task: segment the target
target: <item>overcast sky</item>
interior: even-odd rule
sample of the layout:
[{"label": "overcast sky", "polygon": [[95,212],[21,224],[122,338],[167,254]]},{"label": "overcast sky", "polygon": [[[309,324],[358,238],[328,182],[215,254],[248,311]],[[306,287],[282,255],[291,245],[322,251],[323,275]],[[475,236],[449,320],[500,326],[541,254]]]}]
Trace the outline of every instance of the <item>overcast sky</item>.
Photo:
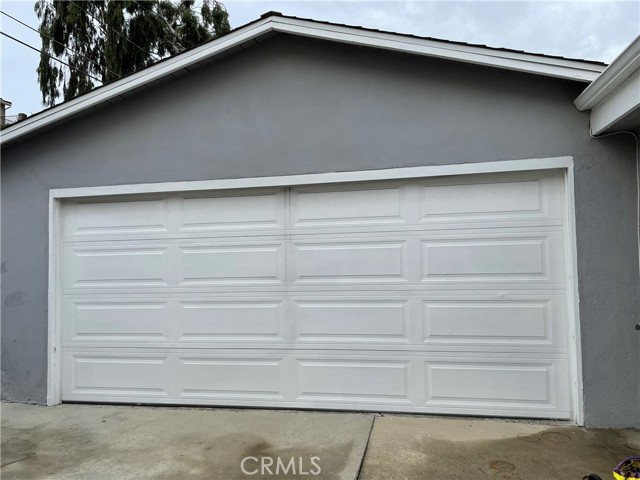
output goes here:
[{"label": "overcast sky", "polygon": [[[229,11],[231,26],[235,28],[255,19],[262,13],[273,9],[284,14],[412,34],[557,55],[610,62],[640,33],[640,0],[620,1],[472,1],[311,1],[228,0],[224,3]],[[0,96],[14,104],[9,114],[21,112],[31,114],[43,109],[35,72],[40,54],[1,35],[0,40]],[[35,28],[39,25],[33,9],[34,0],[14,1],[0,0],[1,9]],[[38,34],[2,15],[0,19],[0,30],[40,49],[40,40]]]}]

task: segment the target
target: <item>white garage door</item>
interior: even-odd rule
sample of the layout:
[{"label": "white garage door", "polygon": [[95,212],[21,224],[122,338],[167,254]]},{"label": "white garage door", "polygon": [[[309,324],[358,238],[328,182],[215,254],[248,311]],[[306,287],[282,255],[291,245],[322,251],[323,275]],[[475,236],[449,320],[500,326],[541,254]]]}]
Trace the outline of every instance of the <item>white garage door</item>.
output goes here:
[{"label": "white garage door", "polygon": [[560,172],[547,171],[299,187],[207,192],[77,201],[64,204],[64,244],[60,316],[63,324],[62,400],[73,401],[296,407],[563,418],[570,417],[565,281],[563,179]]}]

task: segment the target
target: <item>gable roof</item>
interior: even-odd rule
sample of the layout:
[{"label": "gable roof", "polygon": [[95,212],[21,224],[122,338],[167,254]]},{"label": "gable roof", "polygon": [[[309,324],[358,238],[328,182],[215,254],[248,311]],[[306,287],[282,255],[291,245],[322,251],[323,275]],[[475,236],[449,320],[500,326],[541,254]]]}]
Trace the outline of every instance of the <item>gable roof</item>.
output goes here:
[{"label": "gable roof", "polygon": [[268,12],[258,19],[206,43],[175,56],[164,59],[144,69],[97,88],[87,93],[38,113],[3,130],[0,134],[0,144],[5,145],[42,128],[65,121],[82,112],[103,107],[192,70],[254,45],[274,34],[283,33],[348,44],[382,49],[540,75],[588,83],[593,82],[606,67],[604,63],[477,45],[382,31],[360,27],[285,16],[277,12]]}]

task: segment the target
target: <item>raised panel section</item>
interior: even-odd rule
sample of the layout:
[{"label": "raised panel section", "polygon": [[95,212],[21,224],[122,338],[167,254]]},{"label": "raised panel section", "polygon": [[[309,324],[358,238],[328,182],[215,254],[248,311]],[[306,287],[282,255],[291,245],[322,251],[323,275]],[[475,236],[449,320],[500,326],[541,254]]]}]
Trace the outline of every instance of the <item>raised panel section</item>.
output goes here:
[{"label": "raised panel section", "polygon": [[342,282],[406,281],[405,242],[368,242],[348,243],[344,242],[328,243],[301,243],[294,243],[294,277],[297,281]]},{"label": "raised panel section", "polygon": [[164,247],[144,247],[125,246],[121,247],[103,247],[94,248],[74,247],[66,249],[65,270],[66,287],[107,287],[130,286],[162,286],[168,284],[168,249]]},{"label": "raised panel section", "polygon": [[546,238],[502,238],[500,239],[487,239],[459,240],[442,242],[432,241],[423,241],[422,245],[423,257],[423,278],[427,280],[436,277],[456,276],[461,277],[501,277],[507,279],[511,277],[527,277],[541,279],[548,278],[549,270]]},{"label": "raised panel section", "polygon": [[181,340],[195,341],[220,340],[235,338],[268,337],[279,338],[279,324],[283,316],[283,301],[264,302],[238,301],[234,302],[208,301],[181,301],[180,306],[181,312],[180,317]]},{"label": "raised panel section", "polygon": [[457,402],[462,404],[479,403],[508,404],[510,403],[549,404],[553,403],[553,366],[549,364],[487,363],[482,361],[474,364],[469,361],[466,363],[426,363],[427,403],[440,401],[449,402]]},{"label": "raised panel section", "polygon": [[64,339],[74,341],[158,341],[166,340],[165,331],[168,314],[168,303],[163,301],[128,301],[72,300],[65,300],[63,307],[64,325]]},{"label": "raised panel section", "polygon": [[70,367],[63,381],[63,392],[74,395],[134,396],[138,395],[145,396],[166,397],[168,394],[166,390],[167,374],[167,357],[160,355],[151,356],[123,355],[119,356],[113,355],[65,354],[65,364]]},{"label": "raised panel section", "polygon": [[367,341],[407,341],[407,321],[406,302],[400,301],[348,300],[350,301],[333,300],[297,301],[295,322],[298,338],[304,342],[323,341],[348,341],[352,342]]},{"label": "raised panel section", "polygon": [[430,342],[436,341],[500,343],[551,343],[549,303],[545,301],[532,302],[520,301],[503,301],[499,302],[481,301],[432,302],[423,301],[423,310],[425,325],[425,341]]},{"label": "raised panel section", "polygon": [[408,362],[398,361],[370,360],[347,360],[328,359],[324,360],[299,360],[299,399],[337,400],[367,402],[394,403],[409,403],[408,382]]},{"label": "raised panel section", "polygon": [[182,231],[200,231],[230,229],[239,229],[246,230],[284,227],[284,196],[281,191],[271,193],[237,196],[230,195],[214,197],[184,198],[182,208],[183,214]]},{"label": "raised panel section", "polygon": [[182,285],[197,284],[225,284],[229,285],[241,283],[282,283],[284,275],[284,246],[280,243],[276,244],[182,247],[180,252],[182,263],[182,278],[180,282]]},{"label": "raised panel section", "polygon": [[167,232],[167,215],[166,200],[145,200],[141,201],[111,202],[107,203],[101,202],[82,202],[69,204],[65,219],[65,235],[84,236],[89,236],[130,233]]},{"label": "raised panel section", "polygon": [[275,398],[282,398],[281,387],[280,364],[281,360],[272,358],[232,359],[218,359],[185,356],[178,359],[181,363],[180,373],[181,397],[205,396],[210,398],[239,397],[262,398],[266,397]]},{"label": "raised panel section", "polygon": [[376,189],[312,190],[292,190],[292,218],[293,226],[308,226],[358,224],[400,223],[404,222],[402,209],[403,207],[401,191],[400,187],[389,187]]},{"label": "raised panel section", "polygon": [[451,219],[472,220],[478,217],[504,217],[541,215],[543,207],[541,184],[539,180],[525,181],[478,183],[466,183],[443,185],[427,185],[422,187],[420,207],[421,216],[423,221],[427,221]]}]

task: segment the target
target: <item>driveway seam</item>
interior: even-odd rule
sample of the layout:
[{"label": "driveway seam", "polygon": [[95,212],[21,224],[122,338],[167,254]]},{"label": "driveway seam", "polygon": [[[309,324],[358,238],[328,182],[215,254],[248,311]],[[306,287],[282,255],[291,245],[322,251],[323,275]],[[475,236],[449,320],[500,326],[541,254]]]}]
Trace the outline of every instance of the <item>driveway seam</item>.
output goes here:
[{"label": "driveway seam", "polygon": [[362,470],[368,449],[372,434],[373,430],[376,420],[379,415],[374,413],[373,417],[365,446],[360,463],[358,467],[357,474],[355,478],[356,480],[360,480],[361,476]]}]

